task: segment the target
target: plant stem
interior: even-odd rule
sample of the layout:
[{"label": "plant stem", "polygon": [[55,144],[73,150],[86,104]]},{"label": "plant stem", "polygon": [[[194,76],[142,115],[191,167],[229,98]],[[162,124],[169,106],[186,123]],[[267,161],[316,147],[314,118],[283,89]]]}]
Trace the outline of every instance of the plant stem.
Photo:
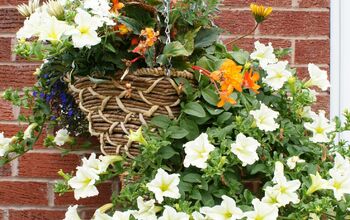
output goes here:
[{"label": "plant stem", "polygon": [[224,44],[227,45],[228,45],[240,40],[250,35],[255,32],[255,31],[258,27],[260,23],[256,23],[255,27],[249,32],[248,33],[237,38],[232,40],[227,43]]}]

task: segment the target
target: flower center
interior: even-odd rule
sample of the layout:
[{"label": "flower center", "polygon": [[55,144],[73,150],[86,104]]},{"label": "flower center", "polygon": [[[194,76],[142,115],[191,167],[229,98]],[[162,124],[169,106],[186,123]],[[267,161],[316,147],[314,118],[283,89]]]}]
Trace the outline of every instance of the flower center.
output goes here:
[{"label": "flower center", "polygon": [[315,130],[317,134],[322,134],[324,132],[324,128],[320,127],[317,127]]},{"label": "flower center", "polygon": [[233,216],[232,213],[231,214],[228,210],[224,215],[226,219],[229,219]]},{"label": "flower center", "polygon": [[87,34],[89,32],[89,28],[85,26],[81,27],[80,26],[79,30],[81,33],[82,34]]},{"label": "flower center", "polygon": [[161,191],[164,192],[168,190],[169,188],[169,184],[163,183],[162,184],[160,187]]},{"label": "flower center", "polygon": [[340,189],[342,184],[339,182],[334,182],[333,185],[334,188],[338,190]]}]

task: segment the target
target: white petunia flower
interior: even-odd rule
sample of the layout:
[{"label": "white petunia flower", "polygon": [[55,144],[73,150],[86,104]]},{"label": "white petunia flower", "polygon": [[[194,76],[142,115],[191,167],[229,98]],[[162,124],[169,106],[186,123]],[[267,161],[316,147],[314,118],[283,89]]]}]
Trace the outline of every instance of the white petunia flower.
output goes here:
[{"label": "white petunia flower", "polygon": [[345,157],[338,153],[336,153],[335,156],[334,160],[334,164],[333,168],[329,170],[329,174],[332,176],[338,174],[345,176],[348,176],[346,175],[350,174],[350,163],[349,158]]},{"label": "white petunia flower", "polygon": [[264,104],[262,102],[259,110],[254,110],[250,111],[250,116],[251,114],[254,118],[258,128],[263,131],[272,131],[276,130],[279,126],[275,121],[279,115],[279,113],[271,109]]},{"label": "white petunia flower", "polygon": [[314,64],[309,64],[308,67],[309,74],[311,79],[307,82],[306,83],[307,86],[315,86],[319,87],[322,91],[326,91],[330,86],[330,82],[328,80],[328,76],[327,71],[323,70],[322,70]]},{"label": "white petunia flower", "polygon": [[279,205],[280,206],[284,206],[290,203],[291,202],[296,205],[300,201],[296,192],[299,188],[301,185],[301,181],[297,180],[288,181],[284,175],[284,168],[282,163],[280,162],[276,162],[275,165],[275,175],[272,182],[277,183],[269,190],[274,191],[276,191],[270,194],[277,194],[276,199]]},{"label": "white petunia flower", "polygon": [[143,198],[142,197],[138,197],[137,200],[137,205],[139,210],[131,213],[136,219],[141,220],[157,220],[157,218],[156,213],[160,211],[162,209],[159,207],[155,206],[155,200],[152,200],[154,199],[145,202]]},{"label": "white petunia flower", "polygon": [[157,220],[189,220],[189,215],[183,212],[178,212],[173,208],[169,206],[165,206],[165,210],[163,211],[163,215]]},{"label": "white petunia flower", "polygon": [[296,167],[297,163],[305,163],[305,160],[299,158],[299,156],[293,156],[288,159],[287,160],[287,166],[292,170]]},{"label": "white petunia flower", "polygon": [[241,209],[237,207],[236,206],[236,201],[229,197],[224,195],[222,198],[223,200],[221,204],[213,207],[204,207],[200,209],[200,212],[206,215],[209,219],[222,220],[233,220],[240,219],[243,217],[243,213]]},{"label": "white petunia flower", "polygon": [[40,32],[39,36],[39,40],[44,41],[50,41],[54,43],[60,41],[63,35],[73,28],[74,27],[69,26],[66,22],[62,21],[59,21],[56,17],[52,16],[51,16],[42,23]]},{"label": "white petunia flower", "polygon": [[38,37],[40,33],[43,29],[42,30],[43,23],[49,19],[50,19],[50,17],[47,13],[46,11],[36,10],[31,16],[24,21],[24,25],[19,30],[16,34],[16,38],[19,39],[27,39],[33,37]]},{"label": "white petunia flower", "polygon": [[60,146],[64,145],[66,143],[70,140],[69,133],[67,129],[61,129],[56,132],[56,135],[53,142],[57,145]]},{"label": "white petunia flower", "polygon": [[163,169],[159,168],[155,177],[151,182],[147,184],[147,188],[155,194],[155,196],[156,200],[160,203],[162,203],[164,199],[164,197],[167,197],[176,199],[180,198],[181,194],[180,196],[178,185],[180,181],[179,174],[169,174],[165,171]]},{"label": "white petunia flower", "polygon": [[244,214],[247,218],[247,220],[276,220],[278,216],[278,210],[277,206],[273,205],[270,205],[266,203],[262,202],[258,199],[253,199],[252,203],[254,207],[254,211],[249,211],[244,213]]},{"label": "white petunia flower", "polygon": [[96,154],[95,153],[91,153],[91,156],[90,154],[89,158],[84,157],[82,160],[83,164],[82,167],[86,168],[94,172],[98,175],[105,171],[105,170],[102,169],[104,168],[101,163],[101,160],[96,158]]},{"label": "white petunia flower", "polygon": [[207,167],[207,161],[209,157],[210,152],[211,152],[216,148],[209,142],[208,137],[206,133],[202,133],[201,135],[194,140],[190,141],[185,144],[184,145],[186,156],[184,160],[184,166],[186,167],[190,167],[188,166],[192,165],[199,168],[204,169]]},{"label": "white petunia flower", "polygon": [[267,65],[270,64],[276,63],[278,60],[275,55],[274,52],[274,48],[273,48],[271,43],[267,44],[269,45],[267,46],[263,44],[258,41],[257,40],[254,44],[255,46],[255,50],[250,56],[251,59],[259,61],[260,65],[263,69],[266,69]]},{"label": "white petunia flower", "polygon": [[301,114],[300,114],[302,118],[311,118],[315,116],[316,115],[317,115],[313,110],[312,112],[311,106],[305,106],[302,110]]},{"label": "white petunia flower", "polygon": [[98,170],[102,173],[106,172],[109,166],[114,163],[118,161],[120,161],[124,159],[121,156],[117,155],[101,155],[100,154],[99,159],[102,162],[99,165],[99,166]]},{"label": "white petunia flower", "polygon": [[62,220],[81,220],[81,218],[79,216],[77,211],[78,205],[73,205],[75,206],[69,206],[67,212],[65,214],[65,218]]},{"label": "white petunia flower", "polygon": [[231,151],[241,160],[243,164],[241,165],[246,166],[247,164],[251,165],[255,163],[255,161],[259,160],[258,154],[256,152],[257,148],[261,145],[258,141],[251,137],[247,137],[243,134],[241,133],[237,135],[235,143],[231,144]]},{"label": "white petunia flower", "polygon": [[112,26],[116,25],[115,24],[115,22],[113,20],[113,14],[110,12],[111,8],[109,1],[103,0],[84,0],[84,2],[83,7],[86,9],[90,9],[92,14],[93,14],[99,17],[101,21],[107,25]]},{"label": "white petunia flower", "polygon": [[283,205],[279,203],[277,198],[279,194],[278,191],[276,191],[273,187],[269,186],[264,189],[265,193],[264,197],[262,198],[262,202],[266,203],[270,205],[277,205],[275,206],[280,207]]},{"label": "white petunia flower", "polygon": [[307,194],[311,194],[319,190],[326,189],[328,189],[329,188],[327,180],[323,179],[317,171],[316,174],[317,175],[310,174],[311,179],[312,181],[311,185],[307,191]]},{"label": "white petunia flower", "polygon": [[203,216],[202,214],[196,211],[192,213],[192,216],[193,220],[208,220],[208,218]]},{"label": "white petunia flower", "polygon": [[10,146],[12,141],[16,138],[15,137],[9,138],[7,138],[5,137],[3,132],[1,132],[0,135],[0,157],[3,157],[5,154],[11,150],[11,146]]},{"label": "white petunia flower", "polygon": [[329,133],[335,131],[335,124],[334,122],[330,122],[325,116],[325,111],[319,111],[319,115],[314,115],[312,116],[313,122],[311,123],[305,123],[304,126],[307,130],[309,130],[313,133],[313,137],[309,138],[312,142],[317,143],[329,142],[331,140],[327,137]]},{"label": "white petunia flower", "polygon": [[95,185],[97,179],[99,181],[99,177],[93,170],[86,167],[78,167],[76,174],[76,176],[72,178],[68,181],[69,186],[74,189],[74,196],[76,200],[80,200],[78,199],[83,198],[92,197],[98,195],[99,193]]},{"label": "white petunia flower", "polygon": [[334,196],[339,202],[345,195],[343,194],[350,194],[350,171],[348,171],[348,175],[342,175],[338,173],[333,173],[331,176],[333,177],[328,181],[328,185],[329,189],[333,190]]},{"label": "white petunia flower", "polygon": [[93,217],[92,220],[113,220],[112,217],[106,214],[101,212],[100,209],[97,209],[95,212]]},{"label": "white petunia flower", "polygon": [[96,16],[92,16],[87,12],[83,10],[78,8],[77,13],[74,19],[74,20],[77,25],[77,27],[69,32],[70,35],[72,35],[72,39],[74,47],[79,48],[87,47],[89,48],[100,43],[101,39],[98,35],[96,31],[102,24],[101,20],[97,17]]},{"label": "white petunia flower", "polygon": [[275,64],[269,64],[266,68],[267,74],[266,78],[263,79],[263,83],[264,82],[272,88],[272,89],[277,90],[281,89],[286,81],[292,76],[292,73],[286,69],[287,67],[288,61],[281,61]]},{"label": "white petunia flower", "polygon": [[32,138],[33,131],[38,125],[37,123],[33,123],[31,124],[30,124],[24,132],[23,137],[24,140]]},{"label": "white petunia flower", "polygon": [[131,210],[123,212],[117,211],[113,214],[112,220],[128,220],[130,219],[130,215],[136,211],[132,211]]}]

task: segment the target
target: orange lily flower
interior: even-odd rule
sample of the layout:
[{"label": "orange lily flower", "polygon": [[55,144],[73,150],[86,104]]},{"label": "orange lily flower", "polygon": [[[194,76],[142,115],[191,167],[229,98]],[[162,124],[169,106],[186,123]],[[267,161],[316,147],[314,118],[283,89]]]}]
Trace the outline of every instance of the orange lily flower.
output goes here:
[{"label": "orange lily flower", "polygon": [[229,103],[233,105],[237,103],[236,102],[233,98],[230,97],[231,93],[226,91],[222,91],[221,93],[220,91],[220,100],[217,104],[217,107],[221,108],[222,107],[227,103]]},{"label": "orange lily flower", "polygon": [[253,74],[252,69],[250,69],[250,72],[245,72],[244,77],[243,85],[245,88],[249,88],[253,90],[255,93],[259,93],[260,86],[257,84],[255,83],[259,80],[260,76],[259,73],[256,72],[254,73]]}]

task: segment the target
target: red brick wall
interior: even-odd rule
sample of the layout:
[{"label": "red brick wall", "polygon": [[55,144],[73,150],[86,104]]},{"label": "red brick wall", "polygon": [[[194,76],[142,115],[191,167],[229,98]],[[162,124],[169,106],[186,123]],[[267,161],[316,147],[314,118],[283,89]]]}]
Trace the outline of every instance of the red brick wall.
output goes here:
[{"label": "red brick wall", "polygon": [[[70,171],[74,169],[80,160],[81,154],[77,153],[62,158],[57,151],[45,149],[38,144],[34,151],[22,158],[0,169],[0,220],[49,219],[62,219],[67,205],[76,204],[71,194],[60,197],[54,194],[53,189],[57,171],[61,168],[65,171]],[[254,35],[240,41],[236,44],[251,51],[255,40],[259,40],[265,43],[271,41],[275,47],[291,47],[294,53],[288,58],[292,65],[299,68],[299,75],[305,77],[307,64],[311,62],[318,64],[325,69],[329,69],[329,0],[257,0],[256,2],[274,6],[274,12],[267,22],[255,31]],[[21,25],[23,20],[15,10],[15,5],[27,0],[0,0],[0,92],[9,86],[16,87],[30,86],[33,82],[33,72],[38,64],[26,62],[17,58],[11,52],[14,42],[14,34]],[[216,22],[227,31],[222,38],[231,39],[249,31],[254,26],[254,22],[250,15],[249,4],[254,0],[225,0],[222,9],[222,13]],[[12,108],[8,103],[0,100],[0,132],[4,131],[6,135],[13,135],[19,127],[13,117]],[[101,187],[101,196],[97,198],[84,200],[78,203],[85,205],[88,214],[92,212],[93,208],[107,202],[112,188],[110,184],[106,184]],[[329,93],[320,93],[318,106],[329,110]]]}]

